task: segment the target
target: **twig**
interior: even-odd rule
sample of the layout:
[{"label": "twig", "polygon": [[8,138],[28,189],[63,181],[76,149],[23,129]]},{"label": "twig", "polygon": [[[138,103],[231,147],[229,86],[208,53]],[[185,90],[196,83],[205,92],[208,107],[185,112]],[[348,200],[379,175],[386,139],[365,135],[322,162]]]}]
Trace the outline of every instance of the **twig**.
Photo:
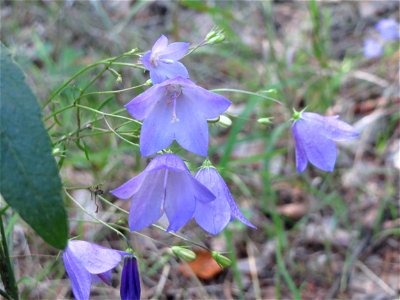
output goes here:
[{"label": "twig", "polygon": [[250,272],[252,280],[255,297],[256,300],[260,300],[262,299],[260,286],[260,282],[259,282],[257,269],[256,262],[254,255],[254,245],[252,242],[248,242],[247,245],[248,260],[249,264]]},{"label": "twig", "polygon": [[366,247],[369,242],[371,234],[368,234],[354,249],[350,258],[347,263],[345,261],[345,263],[342,270],[341,275],[338,276],[329,290],[325,299],[327,300],[334,299],[339,289],[345,289],[348,279],[350,271],[360,255],[361,255],[363,251]]},{"label": "twig", "polygon": [[361,261],[357,260],[356,263],[355,263],[358,268],[368,277],[379,286],[387,293],[391,296],[395,296],[397,294],[395,290],[394,290],[387,284],[381,279],[372,271],[364,264]]},{"label": "twig", "polygon": [[153,299],[156,299],[160,297],[163,289],[165,285],[167,279],[171,268],[169,264],[165,264],[159,281],[156,287],[154,294]]}]

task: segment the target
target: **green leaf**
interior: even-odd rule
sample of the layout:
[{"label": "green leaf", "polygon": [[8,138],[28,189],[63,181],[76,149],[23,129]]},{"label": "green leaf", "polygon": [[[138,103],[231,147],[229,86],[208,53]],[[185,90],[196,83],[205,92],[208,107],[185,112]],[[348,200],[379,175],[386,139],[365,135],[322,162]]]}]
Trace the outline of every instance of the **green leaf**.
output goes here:
[{"label": "green leaf", "polygon": [[12,59],[9,50],[0,43],[0,89],[1,93],[0,106],[0,193],[8,204],[49,244],[60,249],[64,249],[67,243],[68,233],[67,217],[61,194],[62,187],[55,161],[51,153],[50,140],[42,122],[41,112],[37,100],[26,83],[22,71]]}]

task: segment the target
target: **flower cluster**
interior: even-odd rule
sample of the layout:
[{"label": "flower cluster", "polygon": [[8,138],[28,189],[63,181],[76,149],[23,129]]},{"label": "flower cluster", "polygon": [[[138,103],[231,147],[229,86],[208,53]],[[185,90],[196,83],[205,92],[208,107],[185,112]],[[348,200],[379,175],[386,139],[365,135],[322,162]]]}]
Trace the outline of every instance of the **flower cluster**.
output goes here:
[{"label": "flower cluster", "polygon": [[[235,218],[250,228],[256,228],[240,211],[222,177],[207,158],[194,176],[183,160],[177,155],[172,153],[167,149],[175,141],[185,150],[203,157],[208,156],[208,120],[218,118],[227,110],[231,103],[228,99],[205,89],[197,85],[189,79],[189,74],[185,66],[179,61],[189,52],[189,43],[180,42],[169,44],[166,36],[161,36],[150,50],[142,56],[141,61],[145,68],[149,71],[153,86],[130,101],[125,107],[131,116],[142,122],[140,137],[140,152],[143,157],[155,155],[143,171],[111,192],[117,198],[130,201],[129,224],[130,231],[138,231],[156,222],[165,214],[169,222],[168,231],[177,231],[192,219],[207,232],[214,235],[219,233]],[[84,300],[89,299],[91,283],[101,282],[111,285],[111,271],[123,260],[120,293],[122,299],[140,299],[140,282],[137,261],[130,249],[126,252],[110,249],[83,241],[71,240],[63,255],[65,267],[72,284],[72,288],[75,298]],[[342,121],[336,116],[325,117],[315,113],[294,111],[292,131],[295,143],[296,167],[298,172],[304,172],[309,162],[321,170],[330,172],[334,170],[337,154],[335,142],[353,139],[359,134],[353,127]],[[175,247],[172,252],[186,260],[191,260],[196,256],[192,251]],[[377,28],[386,39],[394,38],[395,34],[388,24],[381,24]],[[223,267],[230,265],[230,260],[216,252],[212,252],[212,257]],[[221,32],[215,32],[207,38],[207,43],[212,44],[224,38]]]},{"label": "flower cluster", "polygon": [[393,19],[381,19],[375,26],[375,30],[378,35],[374,38],[368,38],[364,40],[364,56],[367,58],[374,58],[378,57],[382,55],[384,50],[384,44],[388,42],[398,40],[400,37],[399,23]]},{"label": "flower cluster", "polygon": [[[189,79],[189,75],[185,66],[178,61],[186,55],[189,50],[189,44],[180,42],[168,44],[168,39],[162,35],[155,43],[151,50],[144,54],[141,60],[146,69],[150,72],[150,76],[154,85],[144,92],[133,99],[125,106],[130,115],[138,120],[143,121],[140,136],[140,149],[142,156],[150,156],[169,147],[174,140],[183,148],[190,152],[202,156],[207,156],[209,139],[207,120],[217,118],[229,108],[231,102],[223,96],[211,92],[197,85]],[[180,157],[174,154],[166,153],[155,157],[149,164],[142,173],[112,191],[113,195],[124,200],[131,200],[129,219],[129,226],[132,231],[140,230],[156,222],[165,213],[169,221],[168,231],[177,231],[190,220],[194,218],[201,227],[211,234],[218,234],[234,216],[248,226],[254,227],[240,212],[222,178],[214,168],[205,175],[202,169],[194,178]]]}]

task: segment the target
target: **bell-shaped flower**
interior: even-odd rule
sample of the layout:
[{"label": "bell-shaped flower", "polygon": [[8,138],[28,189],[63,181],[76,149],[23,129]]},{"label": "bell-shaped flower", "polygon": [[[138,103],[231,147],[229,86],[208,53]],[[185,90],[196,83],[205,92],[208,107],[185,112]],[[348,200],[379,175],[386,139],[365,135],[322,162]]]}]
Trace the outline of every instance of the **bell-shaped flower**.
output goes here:
[{"label": "bell-shaped flower", "polygon": [[140,148],[142,156],[148,156],[168,147],[175,139],[180,145],[180,146],[193,153],[203,156],[207,156],[208,146],[208,127],[207,120],[217,118],[221,114],[230,106],[231,102],[224,97],[206,90],[198,86],[191,81],[182,77],[178,77],[153,86],[133,99],[125,106],[129,113],[135,118],[139,120],[143,120],[140,137]]},{"label": "bell-shaped flower", "polygon": [[154,85],[157,84],[169,79],[171,79],[180,76],[184,78],[189,78],[188,72],[185,66],[179,62],[188,52],[190,44],[185,42],[176,42],[168,45],[168,39],[163,34],[154,44],[151,51],[146,52],[141,59],[141,61],[146,69],[150,72],[150,77]]},{"label": "bell-shaped flower", "polygon": [[380,35],[383,40],[388,41],[396,40],[400,38],[400,32],[399,23],[394,19],[382,19],[375,25],[375,29],[379,32]]},{"label": "bell-shaped flower", "polygon": [[366,58],[376,58],[381,56],[384,52],[383,44],[379,41],[376,40],[372,38],[370,38],[365,40],[364,41],[364,45],[363,50],[365,59]]},{"label": "bell-shaped flower", "polygon": [[64,265],[67,273],[71,281],[72,289],[75,298],[79,300],[89,300],[91,284],[92,282],[96,283],[101,281],[111,286],[111,272],[120,262],[122,258],[126,253],[121,251],[110,249],[84,241],[76,240],[71,240],[63,254]]},{"label": "bell-shaped flower", "polygon": [[115,196],[124,200],[132,199],[129,216],[129,226],[132,231],[137,231],[154,223],[165,213],[169,221],[168,231],[176,231],[187,223],[193,217],[196,206],[200,203],[213,201],[215,197],[211,192],[194,178],[183,161],[177,155],[171,154],[163,154],[154,158],[144,170],[142,173],[128,181],[121,186],[110,192]]},{"label": "bell-shaped flower", "polygon": [[337,153],[335,141],[347,141],[355,138],[360,134],[352,126],[338,119],[340,116],[331,116],[325,117],[315,113],[307,112],[295,112],[294,123],[292,127],[292,131],[295,141],[296,167],[298,172],[302,172],[306,169],[308,162],[309,162],[318,168],[324,171],[332,172],[336,161]]},{"label": "bell-shaped flower", "polygon": [[226,184],[221,176],[215,168],[210,166],[202,168],[196,173],[195,178],[212,192],[215,196],[215,200],[209,203],[203,202],[198,202],[194,216],[197,223],[205,230],[211,234],[219,234],[231,220],[235,218],[249,227],[257,228],[249,222],[240,211],[233,198]]},{"label": "bell-shaped flower", "polygon": [[136,258],[132,254],[124,257],[124,265],[122,271],[121,278],[120,295],[122,300],[140,300],[141,289],[140,284],[140,280],[137,262]]}]

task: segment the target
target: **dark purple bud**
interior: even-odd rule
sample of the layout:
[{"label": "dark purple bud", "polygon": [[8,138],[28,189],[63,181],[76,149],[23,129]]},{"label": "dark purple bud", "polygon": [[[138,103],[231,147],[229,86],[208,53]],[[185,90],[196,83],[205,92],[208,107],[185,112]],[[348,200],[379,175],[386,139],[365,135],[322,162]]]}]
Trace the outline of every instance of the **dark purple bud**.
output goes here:
[{"label": "dark purple bud", "polygon": [[126,256],[124,259],[124,264],[122,272],[121,279],[120,295],[122,300],[139,300],[141,291],[140,284],[140,280],[137,262],[136,258],[133,256]]}]

